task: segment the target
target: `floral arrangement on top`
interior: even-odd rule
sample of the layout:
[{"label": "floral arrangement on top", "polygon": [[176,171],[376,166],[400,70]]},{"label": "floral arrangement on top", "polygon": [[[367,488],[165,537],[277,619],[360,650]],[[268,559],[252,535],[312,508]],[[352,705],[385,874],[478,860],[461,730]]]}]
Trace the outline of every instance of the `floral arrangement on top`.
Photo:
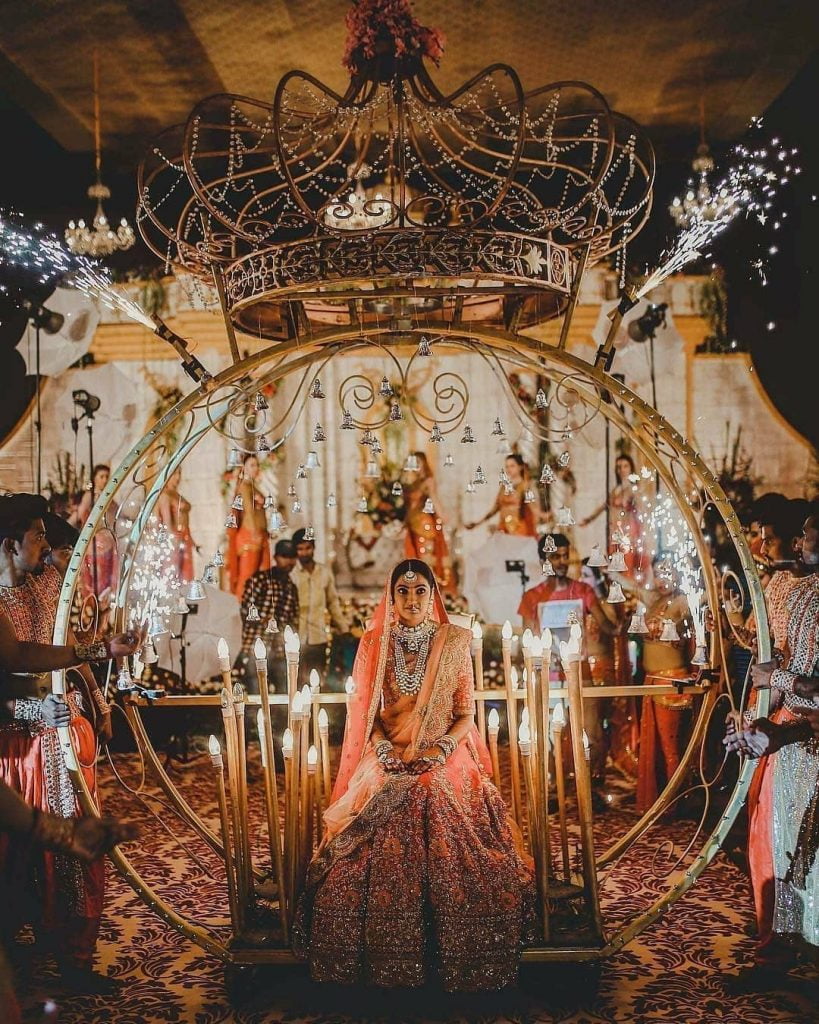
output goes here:
[{"label": "floral arrangement on top", "polygon": [[343,63],[353,74],[358,73],[369,63],[381,58],[396,60],[430,58],[437,66],[444,51],[445,38],[441,31],[421,25],[411,12],[411,0],[355,0],[353,8],[347,13],[346,24],[348,32]]}]

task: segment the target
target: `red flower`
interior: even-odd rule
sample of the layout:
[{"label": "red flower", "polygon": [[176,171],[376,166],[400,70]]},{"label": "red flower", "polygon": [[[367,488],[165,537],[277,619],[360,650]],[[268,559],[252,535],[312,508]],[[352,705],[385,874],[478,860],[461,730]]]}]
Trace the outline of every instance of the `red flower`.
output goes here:
[{"label": "red flower", "polygon": [[444,48],[444,35],[438,30],[423,26],[413,17],[409,0],[357,0],[347,15],[346,22],[348,33],[343,62],[345,66],[355,73],[361,69],[362,64],[379,56],[428,58],[438,64]]}]

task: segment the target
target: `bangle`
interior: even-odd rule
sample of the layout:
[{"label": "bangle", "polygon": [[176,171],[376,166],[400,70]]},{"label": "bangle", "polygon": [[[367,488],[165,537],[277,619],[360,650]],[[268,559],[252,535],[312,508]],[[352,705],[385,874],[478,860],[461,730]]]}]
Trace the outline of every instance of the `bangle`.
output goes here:
[{"label": "bangle", "polygon": [[98,687],[92,690],[92,696],[99,712],[104,715],[107,715],[111,713],[111,708],[101,690]]},{"label": "bangle", "polygon": [[458,746],[458,742],[455,738],[448,734],[443,735],[434,745],[440,748],[445,758],[449,758],[454,753]]},{"label": "bangle", "polygon": [[105,641],[95,641],[88,644],[79,643],[75,644],[75,651],[77,659],[82,662],[103,661],[108,660],[110,656],[107,645]]},{"label": "bangle", "polygon": [[381,763],[384,763],[389,757],[391,752],[394,748],[391,741],[385,739],[377,743],[374,748],[377,760]]},{"label": "bangle", "polygon": [[42,722],[43,718],[42,705],[42,701],[38,699],[26,698],[14,700],[14,706],[13,717],[16,721],[35,722]]}]

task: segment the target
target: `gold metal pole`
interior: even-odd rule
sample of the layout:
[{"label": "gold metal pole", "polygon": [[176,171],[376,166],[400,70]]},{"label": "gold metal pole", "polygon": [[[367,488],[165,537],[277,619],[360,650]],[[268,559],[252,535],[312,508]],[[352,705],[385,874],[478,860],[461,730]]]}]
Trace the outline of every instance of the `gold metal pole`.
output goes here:
[{"label": "gold metal pole", "polygon": [[300,857],[299,852],[299,808],[302,718],[301,707],[301,694],[297,692],[293,700],[291,711],[293,746],[292,759],[290,767],[290,788],[289,817],[286,834],[289,859],[288,891],[291,908],[294,908],[297,893]]},{"label": "gold metal pole", "polygon": [[308,770],[308,811],[306,827],[307,832],[306,841],[307,855],[305,859],[305,873],[312,857],[314,846],[314,811],[320,819],[321,811],[321,800],[320,777],[318,770],[318,762],[319,758],[318,749],[312,744],[308,750],[307,764]]},{"label": "gold metal pole", "polygon": [[522,723],[519,730],[519,743],[525,776],[527,797],[527,814],[529,837],[532,856],[535,862],[536,879],[540,879],[543,869],[543,854],[540,829],[538,824],[537,789],[535,782],[535,767],[533,763],[531,734],[528,724]]},{"label": "gold metal pole", "polygon": [[293,810],[293,767],[294,739],[292,730],[288,727],[283,734],[282,749],[284,765],[285,787],[285,802],[283,855],[286,886],[285,896],[288,906],[288,912],[291,917],[293,910],[291,881],[294,876],[293,861],[294,848],[291,841]]},{"label": "gold metal pole", "polygon": [[285,638],[284,636],[287,679],[288,728],[293,728],[292,715],[293,700],[298,688],[298,681],[300,646],[300,639],[290,626],[285,626]]},{"label": "gold metal pole", "polygon": [[[242,845],[240,841],[241,823],[239,817],[240,800],[238,790],[235,721],[234,706],[231,692],[227,687],[223,687],[221,693],[221,708],[225,733],[225,752],[227,757],[228,781],[230,792],[230,806],[233,831],[233,840],[236,857],[236,873],[239,929],[243,931],[246,920],[246,908],[245,897],[248,887],[246,879],[246,865],[244,861]],[[227,676],[229,682],[229,670]]]},{"label": "gold metal pole", "polygon": [[562,700],[556,706],[552,715],[552,733],[553,737],[552,752],[553,761],[555,768],[555,777],[558,808],[560,838],[564,880],[569,882],[571,873],[567,824],[565,781],[562,747],[563,730],[565,725],[565,716]]},{"label": "gold metal pole", "polygon": [[236,683],[233,688],[234,716],[236,743],[236,758],[239,804],[239,817],[241,828],[237,841],[241,844],[246,871],[246,897],[249,909],[255,904],[255,883],[253,873],[248,807],[245,714],[245,690],[241,683]]},{"label": "gold metal pole", "polygon": [[328,715],[325,708],[320,708],[318,716],[319,734],[322,768],[321,775],[323,795],[323,805],[329,805],[331,794],[331,781],[329,739],[329,724]]},{"label": "gold metal pole", "polygon": [[[475,685],[476,690],[480,692],[484,690],[483,655],[483,637],[482,626],[478,623],[473,623],[472,630],[471,652],[473,658]],[[487,731],[485,705],[483,701],[477,701],[477,727],[483,741],[487,742]]]},{"label": "gold metal pole", "polygon": [[261,638],[257,638],[254,648],[261,703],[258,716],[259,726],[259,735],[265,784],[265,789],[269,846],[271,854],[271,867],[278,887],[280,916],[284,941],[288,941],[289,932],[284,868],[282,852],[282,831],[279,809],[278,786],[276,771],[270,706],[266,648]]},{"label": "gold metal pole", "polygon": [[534,637],[531,646],[531,679],[535,702],[530,717],[530,722],[536,720],[537,724],[536,748],[537,752],[535,789],[537,794],[538,818],[537,822],[541,853],[538,863],[538,888],[540,899],[544,941],[549,941],[550,936],[549,897],[549,873],[551,864],[550,829],[548,807],[548,771],[549,761],[548,738],[548,670],[544,673],[543,647],[539,637]]},{"label": "gold metal pole", "polygon": [[512,795],[511,808],[514,819],[519,825],[522,819],[520,769],[517,744],[518,734],[517,698],[514,691],[511,668],[511,643],[512,631],[511,624],[508,620],[503,624],[502,635],[502,657],[505,679],[511,774]]},{"label": "gold metal pole", "polygon": [[299,781],[299,817],[300,823],[297,886],[299,890],[303,883],[308,857],[310,829],[309,817],[310,809],[310,781],[308,773],[308,761],[310,718],[310,690],[306,683],[301,692],[302,700],[300,740]]},{"label": "gold metal pole", "polygon": [[216,736],[211,735],[208,744],[210,757],[217,783],[217,800],[219,812],[229,906],[232,929],[235,935],[240,929],[234,858],[231,840],[221,747]]},{"label": "gold metal pole", "polygon": [[498,712],[493,708],[489,715],[488,738],[493,775],[493,780],[496,787],[500,792],[501,784],[501,780],[499,764],[498,741],[499,728],[500,728]]},{"label": "gold metal pole", "polygon": [[319,701],[321,682],[319,674],[316,669],[311,669],[309,680],[312,714],[312,727],[311,738],[312,744],[318,748],[319,744],[318,727],[318,723]]},{"label": "gold metal pole", "polygon": [[561,642],[561,656],[563,661],[569,697],[569,722],[571,734],[580,827],[584,890],[588,909],[592,919],[595,937],[603,941],[603,924],[600,906],[594,845],[592,795],[590,766],[584,742],[583,712],[580,655],[578,641]]}]

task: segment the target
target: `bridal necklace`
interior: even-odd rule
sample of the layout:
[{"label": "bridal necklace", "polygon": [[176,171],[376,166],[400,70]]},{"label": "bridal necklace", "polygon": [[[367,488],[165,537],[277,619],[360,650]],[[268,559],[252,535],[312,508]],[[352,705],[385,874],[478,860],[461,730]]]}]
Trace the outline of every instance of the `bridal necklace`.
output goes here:
[{"label": "bridal necklace", "polygon": [[[394,646],[394,662],[396,683],[400,692],[405,695],[415,695],[419,692],[426,668],[431,639],[435,631],[435,625],[428,621],[415,626],[407,626],[399,622],[393,626]],[[406,653],[417,655],[413,670],[409,672],[406,662]]]}]

